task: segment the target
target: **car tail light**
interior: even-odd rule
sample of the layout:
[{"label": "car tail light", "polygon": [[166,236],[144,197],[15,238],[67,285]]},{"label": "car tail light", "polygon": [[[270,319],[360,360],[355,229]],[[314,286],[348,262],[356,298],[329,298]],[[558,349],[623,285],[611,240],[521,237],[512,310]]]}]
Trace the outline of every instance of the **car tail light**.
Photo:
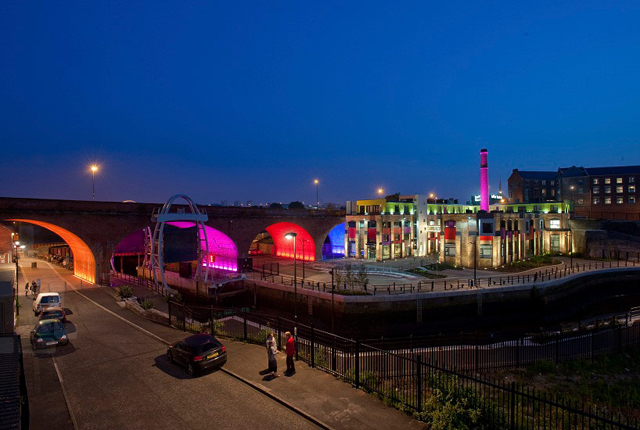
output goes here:
[{"label": "car tail light", "polygon": [[193,360],[197,362],[198,361],[202,361],[202,358],[204,357],[200,356],[194,356]]},{"label": "car tail light", "polygon": [[225,352],[226,351],[226,347],[224,346],[222,346],[222,352]]}]

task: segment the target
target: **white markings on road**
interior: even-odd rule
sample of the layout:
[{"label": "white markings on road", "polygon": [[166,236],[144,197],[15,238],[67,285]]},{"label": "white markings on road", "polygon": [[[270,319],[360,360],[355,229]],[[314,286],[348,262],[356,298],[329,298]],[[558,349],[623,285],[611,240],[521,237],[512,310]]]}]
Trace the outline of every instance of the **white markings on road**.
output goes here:
[{"label": "white markings on road", "polygon": [[80,429],[75,418],[67,392],[64,384],[63,379],[58,367],[54,356],[52,356],[54,366],[63,394],[67,408],[73,424],[74,429],[76,430]]}]

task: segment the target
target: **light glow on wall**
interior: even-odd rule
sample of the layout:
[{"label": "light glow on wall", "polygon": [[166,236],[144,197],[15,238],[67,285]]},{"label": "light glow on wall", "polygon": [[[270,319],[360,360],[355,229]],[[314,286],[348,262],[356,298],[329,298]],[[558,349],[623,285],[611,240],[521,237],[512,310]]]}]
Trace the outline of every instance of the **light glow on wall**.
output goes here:
[{"label": "light glow on wall", "polygon": [[290,232],[297,233],[296,242],[296,259],[307,261],[315,261],[316,251],[316,246],[310,234],[303,228],[293,223],[287,222],[280,222],[267,227],[266,229],[273,239],[274,243],[274,253],[276,256],[293,259],[294,257],[294,240],[285,239],[285,235]]},{"label": "light glow on wall", "polygon": [[330,244],[323,244],[323,259],[328,258],[335,258],[335,256],[344,256],[345,252],[344,241],[345,243],[345,223],[341,223],[335,227],[329,232],[328,237]]},{"label": "light glow on wall", "polygon": [[95,284],[96,267],[95,258],[92,252],[86,243],[75,234],[61,227],[46,222],[24,219],[12,219],[8,221],[23,222],[33,224],[47,229],[53,232],[62,238],[69,246],[73,255],[74,275],[79,278]]},{"label": "light glow on wall", "polygon": [[[235,243],[227,235],[212,227],[205,225],[209,254],[207,265],[212,268],[230,271],[237,272],[238,268],[237,264],[238,252]],[[196,223],[183,221],[169,222],[168,224],[181,228],[187,228],[194,227]]]}]

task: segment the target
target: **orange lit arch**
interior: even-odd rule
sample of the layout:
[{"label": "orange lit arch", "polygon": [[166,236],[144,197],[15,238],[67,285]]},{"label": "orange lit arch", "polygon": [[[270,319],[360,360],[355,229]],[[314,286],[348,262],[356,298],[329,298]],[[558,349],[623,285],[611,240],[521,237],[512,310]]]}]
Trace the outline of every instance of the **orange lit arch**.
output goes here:
[{"label": "orange lit arch", "polygon": [[29,223],[45,228],[55,233],[63,239],[69,246],[73,254],[74,264],[74,275],[84,280],[95,283],[95,273],[96,269],[95,258],[87,244],[75,234],[61,227],[46,222],[24,219],[11,219],[10,221]]}]

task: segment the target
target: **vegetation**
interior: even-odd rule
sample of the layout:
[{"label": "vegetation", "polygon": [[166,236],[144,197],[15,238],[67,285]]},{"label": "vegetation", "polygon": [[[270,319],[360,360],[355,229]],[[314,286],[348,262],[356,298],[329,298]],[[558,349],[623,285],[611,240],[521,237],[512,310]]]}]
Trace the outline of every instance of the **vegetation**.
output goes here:
[{"label": "vegetation", "polygon": [[453,270],[463,270],[462,267],[459,267],[449,263],[432,263],[434,264],[429,264],[421,267],[427,270],[432,271]]},{"label": "vegetation", "polygon": [[291,209],[303,209],[305,208],[303,203],[299,201],[293,201],[289,203],[288,208]]},{"label": "vegetation", "polygon": [[640,349],[636,349],[631,352],[597,358],[592,362],[588,360],[573,361],[556,365],[550,361],[542,361],[534,365],[529,366],[524,369],[498,372],[496,376],[500,378],[506,378],[547,393],[554,393],[569,401],[578,403],[583,410],[588,408],[608,411],[629,418],[640,419]]},{"label": "vegetation", "polygon": [[122,300],[133,297],[134,293],[134,290],[132,286],[128,285],[121,285],[123,286],[117,288],[116,291],[116,295]]},{"label": "vegetation", "polygon": [[547,266],[560,264],[562,262],[555,259],[549,254],[538,256],[534,256],[527,260],[515,261],[504,265],[493,270],[501,272],[519,272],[542,267]]},{"label": "vegetation", "polygon": [[448,276],[440,273],[433,273],[422,267],[412,269],[408,270],[408,272],[425,277],[429,279],[438,279],[445,278]]},{"label": "vegetation", "polygon": [[155,308],[155,303],[150,299],[144,299],[140,304],[141,307],[145,310],[150,310]]}]

